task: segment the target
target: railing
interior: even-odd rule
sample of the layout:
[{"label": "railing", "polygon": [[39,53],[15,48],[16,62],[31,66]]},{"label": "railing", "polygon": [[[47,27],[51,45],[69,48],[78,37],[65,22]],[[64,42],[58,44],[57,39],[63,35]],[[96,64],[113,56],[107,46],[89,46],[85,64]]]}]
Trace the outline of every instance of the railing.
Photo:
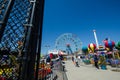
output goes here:
[{"label": "railing", "polygon": [[[64,62],[60,60],[53,60],[53,62],[52,60],[53,64],[51,67],[50,65],[45,63],[40,66],[42,66],[39,70],[39,74],[40,72],[39,76],[39,80],[67,80],[66,72],[65,67],[65,62]],[[45,67],[46,67],[46,68],[45,69]]]}]

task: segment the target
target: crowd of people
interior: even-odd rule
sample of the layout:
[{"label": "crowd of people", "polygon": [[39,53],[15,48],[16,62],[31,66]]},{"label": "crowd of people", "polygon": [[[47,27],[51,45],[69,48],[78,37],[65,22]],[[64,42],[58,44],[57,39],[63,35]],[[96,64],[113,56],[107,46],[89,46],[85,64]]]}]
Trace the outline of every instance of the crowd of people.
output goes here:
[{"label": "crowd of people", "polygon": [[120,56],[118,52],[114,52],[111,54],[107,54],[104,52],[100,52],[99,54],[97,53],[90,53],[86,55],[72,55],[72,60],[73,64],[77,67],[80,67],[81,62],[84,62],[86,64],[93,64],[95,68],[100,69],[107,70],[107,65],[109,65],[113,67],[113,64],[115,68],[117,65],[120,65]]}]

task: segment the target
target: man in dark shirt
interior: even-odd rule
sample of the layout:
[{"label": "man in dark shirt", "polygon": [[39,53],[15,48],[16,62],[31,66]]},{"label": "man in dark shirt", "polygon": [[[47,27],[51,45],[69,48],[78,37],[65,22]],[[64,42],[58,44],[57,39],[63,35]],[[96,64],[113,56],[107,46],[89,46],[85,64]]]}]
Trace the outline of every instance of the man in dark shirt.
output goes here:
[{"label": "man in dark shirt", "polygon": [[99,60],[97,55],[94,55],[94,63],[96,68],[99,69],[98,63],[98,59]]}]

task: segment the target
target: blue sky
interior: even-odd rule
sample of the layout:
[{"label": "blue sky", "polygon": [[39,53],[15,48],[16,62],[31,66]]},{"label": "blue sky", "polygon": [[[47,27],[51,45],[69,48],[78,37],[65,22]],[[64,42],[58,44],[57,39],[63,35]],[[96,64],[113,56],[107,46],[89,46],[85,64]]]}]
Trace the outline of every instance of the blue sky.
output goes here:
[{"label": "blue sky", "polygon": [[99,44],[101,44],[103,45],[102,41],[107,37],[116,42],[120,41],[120,4],[120,0],[45,0],[44,14],[43,25],[42,40],[41,53],[45,53],[48,48],[44,46],[46,45],[50,45],[49,49],[54,49],[56,39],[61,35],[65,33],[71,33],[75,34],[79,37],[82,42],[82,45],[85,46],[92,42],[95,43],[95,41],[93,33],[93,29],[95,29],[97,34]]}]

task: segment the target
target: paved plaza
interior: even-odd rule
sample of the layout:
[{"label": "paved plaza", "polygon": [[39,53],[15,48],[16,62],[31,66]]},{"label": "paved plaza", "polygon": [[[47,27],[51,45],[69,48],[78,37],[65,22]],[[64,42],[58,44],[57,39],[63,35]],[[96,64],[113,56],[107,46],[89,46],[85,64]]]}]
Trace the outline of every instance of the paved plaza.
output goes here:
[{"label": "paved plaza", "polygon": [[66,73],[68,80],[120,80],[120,72],[111,71],[116,68],[112,68],[109,66],[107,66],[108,69],[107,70],[103,70],[99,69],[99,70],[94,67],[94,66],[90,64],[91,65],[87,65],[82,62],[80,65],[80,67],[75,67],[75,65],[71,62],[73,61],[70,60],[66,61],[65,65],[66,67]]}]

